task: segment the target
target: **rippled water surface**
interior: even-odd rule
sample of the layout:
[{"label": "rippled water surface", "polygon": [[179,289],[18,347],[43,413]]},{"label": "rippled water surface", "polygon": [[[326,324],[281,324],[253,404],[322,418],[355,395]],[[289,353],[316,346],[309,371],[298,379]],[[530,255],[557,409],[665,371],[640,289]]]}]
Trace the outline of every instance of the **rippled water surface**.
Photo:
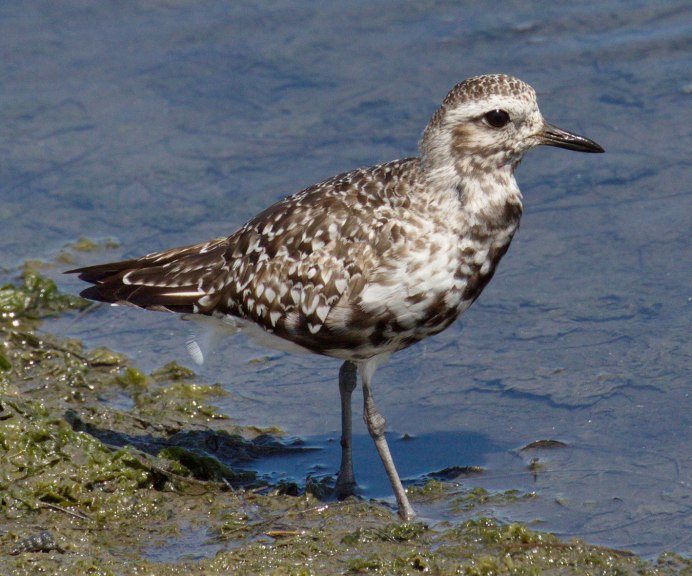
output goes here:
[{"label": "rippled water surface", "polygon": [[[537,88],[542,111],[550,122],[593,138],[607,149],[606,155],[584,155],[543,148],[528,154],[517,175],[526,200],[523,225],[492,283],[465,317],[445,332],[398,355],[376,375],[375,397],[386,418],[402,476],[411,481],[448,466],[482,465],[488,473],[464,482],[489,488],[535,490],[540,497],[513,509],[509,520],[536,520],[541,528],[651,555],[666,549],[691,553],[690,284],[692,215],[690,29],[692,14],[689,2],[503,3],[501,10],[463,2],[239,2],[164,0],[113,2],[10,0],[0,5],[0,263],[9,278],[24,259],[50,259],[76,238],[115,239],[120,245],[80,256],[79,265],[124,257],[228,234],[269,203],[337,172],[415,154],[418,137],[433,111],[454,83],[477,73],[504,72],[519,76]],[[242,423],[278,426],[323,449],[296,460],[263,462],[275,475],[301,480],[316,470],[335,471],[339,462],[337,361],[309,356],[286,355],[260,349],[239,338],[227,342],[200,374],[203,381],[223,383],[230,393],[221,408]],[[184,356],[187,326],[168,315],[105,307],[91,315],[55,320],[46,329],[126,352],[145,370]],[[365,496],[387,496],[390,490],[360,418],[356,422],[357,474]],[[564,449],[520,452],[522,446],[542,438],[565,442]],[[50,270],[65,291],[79,291],[79,281]],[[545,465],[535,477],[526,467],[537,456]],[[445,517],[445,510],[426,510],[432,519]]]}]

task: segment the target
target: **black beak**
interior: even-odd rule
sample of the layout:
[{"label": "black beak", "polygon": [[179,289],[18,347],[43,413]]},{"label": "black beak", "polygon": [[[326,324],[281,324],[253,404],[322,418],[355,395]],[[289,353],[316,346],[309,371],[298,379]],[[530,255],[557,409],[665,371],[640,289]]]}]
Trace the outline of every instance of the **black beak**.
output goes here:
[{"label": "black beak", "polygon": [[539,136],[542,144],[563,148],[575,151],[591,153],[602,153],[606,151],[597,143],[587,138],[566,131],[549,124],[546,124]]}]

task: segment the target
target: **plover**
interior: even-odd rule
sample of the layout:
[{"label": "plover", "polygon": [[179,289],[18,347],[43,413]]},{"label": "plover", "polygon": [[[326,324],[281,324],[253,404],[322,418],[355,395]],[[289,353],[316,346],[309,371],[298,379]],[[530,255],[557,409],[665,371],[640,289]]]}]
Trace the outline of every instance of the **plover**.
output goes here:
[{"label": "plover", "polygon": [[[391,354],[445,329],[476,300],[493,275],[519,225],[523,199],[513,174],[525,151],[542,144],[583,152],[604,152],[594,141],[547,124],[539,111],[534,89],[519,79],[499,74],[472,77],[454,86],[430,120],[420,140],[420,155],[339,174],[270,206],[231,235],[198,244],[153,253],[134,259],[69,270],[93,285],[80,293],[88,299],[204,318],[231,331],[242,330],[267,345],[312,352],[343,360],[339,380],[342,409],[342,459],[335,492],[342,498],[355,490],[351,451],[351,395],[359,372],[364,396],[364,418],[390,480],[402,519],[415,516],[396,470],[385,437],[385,421],[375,407],[371,387],[374,372]],[[194,358],[201,361],[203,350],[197,341],[189,345]]]}]

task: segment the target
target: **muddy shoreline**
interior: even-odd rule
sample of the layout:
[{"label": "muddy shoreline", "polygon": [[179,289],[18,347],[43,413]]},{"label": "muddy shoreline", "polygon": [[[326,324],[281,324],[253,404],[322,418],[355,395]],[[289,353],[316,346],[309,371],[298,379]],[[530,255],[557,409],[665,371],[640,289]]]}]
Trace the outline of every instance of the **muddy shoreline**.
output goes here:
[{"label": "muddy shoreline", "polygon": [[146,375],[120,354],[106,349],[88,350],[78,341],[59,338],[41,331],[41,319],[54,314],[89,314],[89,302],[59,293],[54,284],[28,265],[17,278],[0,289],[0,574],[340,574],[690,574],[691,561],[671,553],[649,562],[626,552],[560,539],[522,525],[473,514],[479,503],[511,507],[513,500],[533,496],[512,491],[500,493],[464,489],[463,484],[433,481],[410,490],[413,504],[444,499],[460,518],[430,526],[422,522],[400,523],[393,509],[381,502],[352,499],[337,503],[331,494],[334,479],[328,476],[301,484],[273,484],[253,470],[253,461],[274,454],[307,449],[298,441],[284,439],[280,430],[237,426],[214,407],[214,398],[225,393],[221,387],[198,385],[194,373],[172,362]]}]

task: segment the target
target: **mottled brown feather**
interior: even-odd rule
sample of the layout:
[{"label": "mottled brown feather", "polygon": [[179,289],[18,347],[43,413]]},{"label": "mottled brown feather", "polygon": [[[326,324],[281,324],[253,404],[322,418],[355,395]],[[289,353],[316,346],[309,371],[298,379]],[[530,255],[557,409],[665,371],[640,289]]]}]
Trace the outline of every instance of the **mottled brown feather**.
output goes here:
[{"label": "mottled brown feather", "polygon": [[[499,74],[467,79],[453,88],[428,123],[420,144],[421,156],[356,170],[327,179],[267,208],[230,236],[190,246],[150,254],[140,258],[71,270],[93,286],[81,292],[86,298],[153,309],[234,318],[255,323],[268,332],[316,352],[358,361],[393,352],[445,328],[476,300],[495,272],[517,229],[522,212],[521,195],[512,174],[526,150],[542,143],[571,147],[541,118],[532,88],[516,78]],[[510,122],[499,127],[485,121],[484,114],[502,106]],[[597,144],[564,132],[578,142],[577,151],[603,151]],[[549,137],[540,136],[550,127]]]}]

